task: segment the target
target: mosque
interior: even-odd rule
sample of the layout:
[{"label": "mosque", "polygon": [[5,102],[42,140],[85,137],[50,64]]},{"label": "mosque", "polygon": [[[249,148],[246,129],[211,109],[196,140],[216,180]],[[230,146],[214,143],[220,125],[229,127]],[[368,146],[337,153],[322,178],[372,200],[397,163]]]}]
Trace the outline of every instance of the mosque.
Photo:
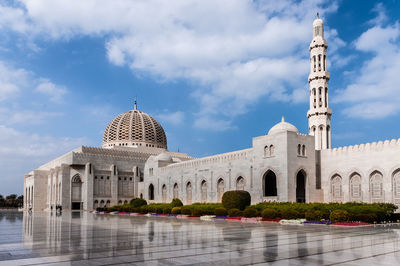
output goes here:
[{"label": "mosque", "polygon": [[167,138],[161,125],[151,116],[137,109],[136,100],[134,109],[119,115],[110,122],[104,132],[103,144],[101,148],[82,146],[43,165],[24,176],[24,207],[36,210],[50,210],[60,205],[65,210],[92,210],[98,207],[110,206],[129,202],[134,197],[144,198],[150,202],[169,202],[174,198],[179,198],[186,204],[197,202],[219,202],[224,192],[231,190],[246,190],[251,194],[252,204],[265,201],[318,202],[390,202],[400,206],[400,140],[389,140],[338,148],[331,148],[331,119],[332,111],[329,107],[329,97],[328,84],[330,77],[327,67],[327,51],[328,45],[324,37],[323,21],[318,17],[313,23],[313,38],[309,46],[310,58],[310,73],[308,77],[310,104],[307,114],[309,125],[309,134],[301,134],[296,127],[284,120],[272,127],[265,136],[254,137],[250,148],[202,158],[193,158],[184,153],[170,152],[167,148]]}]

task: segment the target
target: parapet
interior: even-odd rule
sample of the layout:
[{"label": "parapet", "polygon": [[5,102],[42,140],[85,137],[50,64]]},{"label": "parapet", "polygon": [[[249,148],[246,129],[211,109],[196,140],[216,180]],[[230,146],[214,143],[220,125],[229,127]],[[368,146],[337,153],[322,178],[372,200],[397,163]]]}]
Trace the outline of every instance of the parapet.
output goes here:
[{"label": "parapet", "polygon": [[393,149],[400,148],[400,137],[399,139],[395,139],[362,144],[349,146],[340,147],[326,150],[322,151],[327,154],[338,155],[354,153],[361,152],[376,151],[380,151],[388,149]]}]

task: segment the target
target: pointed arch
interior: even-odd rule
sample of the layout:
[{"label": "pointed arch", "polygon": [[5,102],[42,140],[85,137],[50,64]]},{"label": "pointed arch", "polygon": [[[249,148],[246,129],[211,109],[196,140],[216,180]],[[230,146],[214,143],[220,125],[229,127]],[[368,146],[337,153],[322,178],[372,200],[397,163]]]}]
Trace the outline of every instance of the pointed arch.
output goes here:
[{"label": "pointed arch", "polygon": [[186,199],[187,205],[193,204],[192,203],[192,186],[191,182],[188,182],[186,186]]},{"label": "pointed arch", "polygon": [[148,188],[148,194],[149,200],[154,200],[154,186],[151,182]]},{"label": "pointed arch", "polygon": [[263,176],[263,193],[264,197],[272,197],[277,196],[277,180],[275,172],[271,170],[267,170]]},{"label": "pointed arch", "polygon": [[222,201],[222,197],[224,193],[225,187],[224,179],[223,178],[219,178],[217,182],[217,192],[218,202],[221,202]]},{"label": "pointed arch", "polygon": [[239,176],[236,180],[236,190],[244,190],[245,186],[245,179],[241,176]]},{"label": "pointed arch", "polygon": [[307,175],[304,169],[299,169],[296,175],[296,202],[303,203],[307,202],[306,201],[306,181]]},{"label": "pointed arch", "polygon": [[173,189],[173,198],[179,198],[179,187],[177,183],[175,183]]},{"label": "pointed arch", "polygon": [[354,201],[356,202],[361,201],[362,195],[361,184],[361,176],[358,172],[354,172],[350,175],[349,182],[349,189],[350,201]]},{"label": "pointed arch", "polygon": [[400,167],[399,169],[395,170],[392,175],[393,197],[393,203],[398,204],[400,204]]},{"label": "pointed arch", "polygon": [[207,202],[207,184],[206,180],[203,180],[201,183],[201,202],[203,203]]},{"label": "pointed arch", "polygon": [[333,202],[342,202],[342,177],[338,174],[336,174],[331,177],[331,183],[330,181],[331,186],[330,190],[331,194],[331,198]]},{"label": "pointed arch", "polygon": [[163,184],[162,189],[162,202],[165,203],[166,203],[167,199],[167,188],[165,184]]},{"label": "pointed arch", "polygon": [[382,202],[384,197],[383,184],[383,176],[381,172],[377,170],[375,170],[370,174],[370,178],[369,182],[370,186],[370,196],[371,202]]}]

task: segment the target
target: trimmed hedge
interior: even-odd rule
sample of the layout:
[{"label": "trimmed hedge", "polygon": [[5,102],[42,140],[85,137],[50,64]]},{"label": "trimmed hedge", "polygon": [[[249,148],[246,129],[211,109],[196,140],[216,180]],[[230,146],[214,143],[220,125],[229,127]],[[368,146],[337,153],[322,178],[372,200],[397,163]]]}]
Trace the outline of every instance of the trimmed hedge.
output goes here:
[{"label": "trimmed hedge", "polygon": [[252,207],[248,207],[244,210],[243,215],[244,213],[244,217],[248,218],[257,217],[259,212],[257,211],[258,210]]},{"label": "trimmed hedge", "polygon": [[276,210],[268,208],[266,209],[264,209],[261,213],[262,218],[267,219],[272,219],[279,218],[279,214]]},{"label": "trimmed hedge", "polygon": [[219,207],[215,209],[214,214],[217,216],[227,216],[227,212],[226,208],[222,207]]},{"label": "trimmed hedge", "polygon": [[171,202],[171,207],[179,207],[183,206],[183,204],[181,200],[177,198],[174,198]]},{"label": "trimmed hedge", "polygon": [[298,211],[291,209],[286,209],[281,211],[281,218],[284,219],[295,219],[302,218],[300,213]]},{"label": "trimmed hedge", "polygon": [[332,223],[340,222],[344,222],[348,221],[349,217],[349,215],[347,211],[345,210],[334,210],[330,215],[330,219]]},{"label": "trimmed hedge", "polygon": [[171,214],[181,214],[181,207],[173,207],[171,211]]},{"label": "trimmed hedge", "polygon": [[222,199],[222,204],[226,209],[230,209],[237,208],[241,210],[243,210],[248,206],[251,204],[251,197],[249,192],[240,190],[236,190],[238,191],[228,191],[223,194]]},{"label": "trimmed hedge", "polygon": [[130,201],[130,205],[134,208],[137,208],[142,206],[147,205],[147,201],[143,199],[139,198],[135,198]]},{"label": "trimmed hedge", "polygon": [[192,213],[191,208],[187,207],[189,206],[184,206],[182,207],[181,208],[181,214],[187,215],[191,215]]},{"label": "trimmed hedge", "polygon": [[231,217],[243,217],[244,214],[242,213],[244,212],[236,208],[232,208],[234,209],[230,209],[228,212],[228,215]]},{"label": "trimmed hedge", "polygon": [[311,221],[321,221],[322,218],[323,220],[323,213],[321,211],[317,210],[313,211],[309,211],[305,213],[305,216],[306,220]]}]

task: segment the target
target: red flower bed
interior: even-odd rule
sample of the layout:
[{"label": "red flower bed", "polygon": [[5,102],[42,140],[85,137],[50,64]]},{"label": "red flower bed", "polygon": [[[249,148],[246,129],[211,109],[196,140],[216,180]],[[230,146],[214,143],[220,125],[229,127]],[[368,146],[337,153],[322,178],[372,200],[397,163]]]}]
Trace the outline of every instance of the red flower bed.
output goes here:
[{"label": "red flower bed", "polygon": [[281,221],[283,219],[279,218],[263,218],[262,221],[277,222]]},{"label": "red flower bed", "polygon": [[232,220],[240,220],[244,217],[228,217],[225,219]]},{"label": "red flower bed", "polygon": [[168,214],[159,214],[156,216],[164,217],[168,216]]},{"label": "red flower bed", "polygon": [[370,223],[360,222],[338,222],[333,224],[334,225],[350,226],[360,226],[371,225]]}]

